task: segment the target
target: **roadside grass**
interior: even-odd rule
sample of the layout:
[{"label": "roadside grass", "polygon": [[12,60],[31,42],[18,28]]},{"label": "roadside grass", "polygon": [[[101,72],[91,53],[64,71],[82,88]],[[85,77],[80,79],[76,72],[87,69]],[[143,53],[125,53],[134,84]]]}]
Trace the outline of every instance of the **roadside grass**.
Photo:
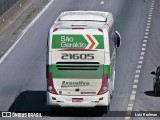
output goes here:
[{"label": "roadside grass", "polygon": [[38,8],[34,8],[26,17],[22,22],[21,25],[11,34],[13,35],[17,34],[19,30],[23,28],[29,23],[32,18],[33,15],[38,12]]}]

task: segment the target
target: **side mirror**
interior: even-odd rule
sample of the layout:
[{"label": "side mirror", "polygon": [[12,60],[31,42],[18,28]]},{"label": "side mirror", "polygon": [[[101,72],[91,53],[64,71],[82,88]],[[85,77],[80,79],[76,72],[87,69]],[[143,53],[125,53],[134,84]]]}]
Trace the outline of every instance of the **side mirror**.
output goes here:
[{"label": "side mirror", "polygon": [[156,74],[155,71],[152,71],[151,74],[155,75]]},{"label": "side mirror", "polygon": [[115,31],[116,41],[116,46],[118,49],[121,45],[121,36],[119,32],[117,31]]}]

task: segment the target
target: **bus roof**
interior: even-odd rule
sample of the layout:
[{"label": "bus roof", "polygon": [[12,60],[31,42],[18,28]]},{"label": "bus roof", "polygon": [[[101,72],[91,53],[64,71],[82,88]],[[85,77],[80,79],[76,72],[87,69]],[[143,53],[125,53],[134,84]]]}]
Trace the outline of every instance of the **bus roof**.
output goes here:
[{"label": "bus roof", "polygon": [[105,22],[107,19],[107,17],[109,13],[107,12],[93,11],[67,11],[69,12],[64,12],[60,15],[59,20],[60,21],[90,21]]}]

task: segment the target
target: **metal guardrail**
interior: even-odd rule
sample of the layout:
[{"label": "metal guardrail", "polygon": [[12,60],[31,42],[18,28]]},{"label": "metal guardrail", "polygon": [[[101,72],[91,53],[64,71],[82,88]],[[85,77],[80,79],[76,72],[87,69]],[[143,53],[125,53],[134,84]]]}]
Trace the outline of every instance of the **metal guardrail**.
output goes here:
[{"label": "metal guardrail", "polygon": [[20,0],[0,0],[0,16],[5,12],[11,7],[18,1]]}]

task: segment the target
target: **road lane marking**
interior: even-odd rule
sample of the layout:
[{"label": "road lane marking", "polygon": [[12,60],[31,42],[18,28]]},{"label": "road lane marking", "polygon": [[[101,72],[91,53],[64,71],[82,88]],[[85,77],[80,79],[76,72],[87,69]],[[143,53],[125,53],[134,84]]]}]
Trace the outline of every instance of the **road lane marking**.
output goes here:
[{"label": "road lane marking", "polygon": [[133,89],[136,89],[137,87],[137,85],[133,85]]},{"label": "road lane marking", "polygon": [[140,56],[139,59],[142,60],[145,58],[142,56]]},{"label": "road lane marking", "polygon": [[137,65],[137,69],[141,69],[142,65]]},{"label": "road lane marking", "polygon": [[134,83],[138,83],[139,82],[137,78],[136,80],[135,78]]},{"label": "road lane marking", "polygon": [[141,55],[145,55],[145,52],[141,52]]},{"label": "road lane marking", "polygon": [[144,39],[143,42],[146,43],[147,43],[147,40]]},{"label": "road lane marking", "polygon": [[133,94],[135,95],[136,93],[137,92],[133,90],[132,93]]},{"label": "road lane marking", "polygon": [[135,95],[131,95],[130,97],[130,101],[134,101],[135,99]]},{"label": "road lane marking", "polygon": [[144,36],[145,39],[149,37],[148,36]]},{"label": "road lane marking", "polygon": [[[143,47],[147,47],[146,46],[145,42],[144,44],[142,44]],[[148,38],[148,37],[147,36],[147,38]]]},{"label": "road lane marking", "polygon": [[140,70],[136,70],[136,74],[140,73]]},{"label": "road lane marking", "polygon": [[147,49],[143,47],[142,50],[143,51],[145,51]]},{"label": "road lane marking", "polygon": [[138,64],[142,64],[144,62],[142,61],[138,61]]},{"label": "road lane marking", "polygon": [[149,20],[153,19],[151,18],[153,17],[148,17]]},{"label": "road lane marking", "polygon": [[145,35],[148,35],[149,33],[150,32],[145,32]]},{"label": "road lane marking", "polygon": [[152,25],[149,23],[147,23],[147,25]]},{"label": "road lane marking", "polygon": [[19,36],[16,41],[5,53],[0,59],[0,64],[2,64],[2,63],[14,48],[25,34],[31,27],[41,16],[49,7],[54,1],[55,0],[50,0],[50,1],[42,10],[32,21],[22,32]]},{"label": "road lane marking", "polygon": [[101,1],[100,4],[103,5],[104,3],[104,1]]},{"label": "road lane marking", "polygon": [[139,75],[135,75],[135,78],[138,79],[139,77]]},{"label": "road lane marking", "polygon": [[146,28],[150,28],[150,26],[146,26]]},{"label": "road lane marking", "polygon": [[146,49],[147,43],[149,36],[148,37],[150,29],[151,27],[150,28],[153,13],[155,0],[152,0],[152,5],[151,3],[150,9],[148,14],[147,23],[144,35],[144,39],[143,40],[141,52],[138,63],[135,75],[134,82],[132,90],[130,97],[130,100],[128,104],[127,111],[128,113],[126,115],[125,120],[130,120],[131,118],[131,113],[133,109],[134,102],[136,98],[136,93],[137,93],[136,91],[138,87],[138,85],[140,74],[142,68],[143,60],[145,55],[145,51]]}]

